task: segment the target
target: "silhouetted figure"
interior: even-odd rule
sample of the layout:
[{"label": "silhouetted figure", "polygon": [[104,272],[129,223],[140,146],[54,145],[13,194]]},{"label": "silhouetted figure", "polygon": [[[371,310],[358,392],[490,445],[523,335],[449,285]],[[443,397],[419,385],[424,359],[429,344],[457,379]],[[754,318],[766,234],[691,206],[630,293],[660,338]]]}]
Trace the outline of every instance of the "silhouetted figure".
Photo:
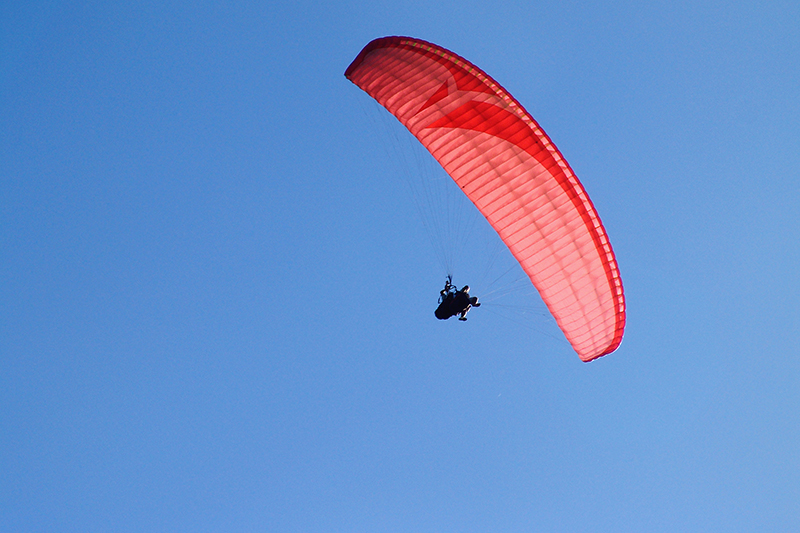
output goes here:
[{"label": "silhouetted figure", "polygon": [[440,292],[439,305],[435,312],[435,317],[442,320],[459,315],[459,320],[463,321],[467,320],[466,315],[471,307],[479,307],[478,297],[470,297],[469,292],[470,289],[468,285],[464,287],[458,292],[452,284],[451,276],[448,276],[444,289]]}]

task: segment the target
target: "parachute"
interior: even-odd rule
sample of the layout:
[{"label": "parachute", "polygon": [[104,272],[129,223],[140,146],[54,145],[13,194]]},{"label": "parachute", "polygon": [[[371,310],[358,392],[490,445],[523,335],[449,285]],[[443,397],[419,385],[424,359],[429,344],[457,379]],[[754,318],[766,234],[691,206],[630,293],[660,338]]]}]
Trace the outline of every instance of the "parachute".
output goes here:
[{"label": "parachute", "polygon": [[384,37],[368,43],[347,69],[344,75],[388,110],[422,143],[489,222],[530,279],[580,359],[587,362],[615,351],[621,342],[625,325],[625,302],[621,278],[611,244],[592,202],[563,156],[534,119],[503,87],[469,61],[435,44],[407,37]]}]

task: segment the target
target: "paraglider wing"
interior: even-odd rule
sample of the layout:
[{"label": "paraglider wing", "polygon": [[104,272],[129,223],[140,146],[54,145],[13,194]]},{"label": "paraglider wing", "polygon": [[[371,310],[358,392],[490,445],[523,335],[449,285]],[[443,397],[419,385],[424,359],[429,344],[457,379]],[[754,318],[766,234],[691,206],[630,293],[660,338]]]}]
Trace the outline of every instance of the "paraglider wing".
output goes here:
[{"label": "paraglider wing", "polygon": [[625,323],[625,303],[620,275],[608,237],[588,196],[560,152],[526,110],[493,79],[465,59],[437,45],[408,37],[386,37],[370,42],[347,69],[344,75],[380,103],[417,137],[492,225],[533,283],[564,334],[583,361],[589,361],[615,351],[622,339]]}]

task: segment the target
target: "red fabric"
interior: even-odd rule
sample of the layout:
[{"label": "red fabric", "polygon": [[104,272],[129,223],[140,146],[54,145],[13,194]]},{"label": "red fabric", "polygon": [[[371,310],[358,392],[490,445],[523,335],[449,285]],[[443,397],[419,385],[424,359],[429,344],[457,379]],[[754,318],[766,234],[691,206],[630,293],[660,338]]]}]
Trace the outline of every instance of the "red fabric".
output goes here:
[{"label": "red fabric", "polygon": [[559,151],[536,122],[519,103],[488,75],[458,55],[425,41],[403,37],[387,37],[370,42],[347,69],[345,76],[374,98],[405,125],[432,154],[492,225],[530,278],[570,343],[583,361],[589,361],[615,351],[621,342],[625,324],[625,305],[622,285],[615,257],[602,224],[584,189]]}]

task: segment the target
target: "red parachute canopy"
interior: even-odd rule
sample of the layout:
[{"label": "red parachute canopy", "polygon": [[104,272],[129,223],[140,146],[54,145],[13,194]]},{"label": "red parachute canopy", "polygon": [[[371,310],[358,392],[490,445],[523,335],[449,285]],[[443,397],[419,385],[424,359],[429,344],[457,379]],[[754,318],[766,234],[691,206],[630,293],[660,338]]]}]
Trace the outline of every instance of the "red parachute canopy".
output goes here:
[{"label": "red parachute canopy", "polygon": [[622,339],[625,323],[624,293],[618,267],[607,234],[586,192],[561,153],[527,111],[491,77],[465,59],[437,45],[407,37],[385,37],[370,42],[347,69],[344,75],[392,113],[432,154],[495,229],[529,277],[582,361],[589,361],[615,351]]}]

